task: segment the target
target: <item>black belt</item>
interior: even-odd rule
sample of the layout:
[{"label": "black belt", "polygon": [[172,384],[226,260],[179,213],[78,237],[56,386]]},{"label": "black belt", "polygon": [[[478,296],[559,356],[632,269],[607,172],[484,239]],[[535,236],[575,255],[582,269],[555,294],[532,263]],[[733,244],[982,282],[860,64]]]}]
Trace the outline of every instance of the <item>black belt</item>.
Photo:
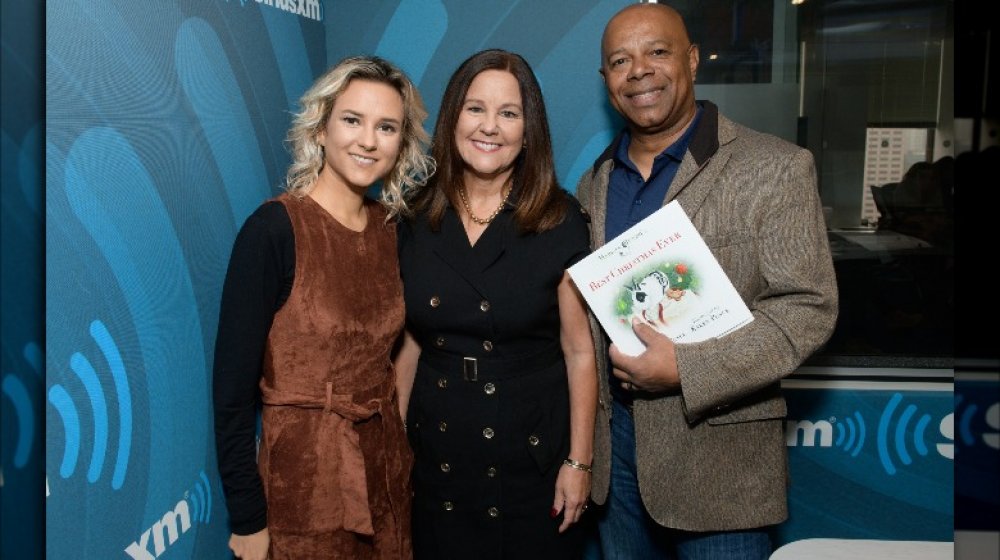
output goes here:
[{"label": "black belt", "polygon": [[436,350],[432,347],[423,349],[419,360],[430,367],[447,375],[456,375],[461,371],[463,379],[467,381],[478,381],[482,378],[491,379],[501,376],[507,379],[534,372],[556,364],[564,358],[560,344],[554,343],[541,350],[532,354],[513,357],[475,356],[464,356]]}]

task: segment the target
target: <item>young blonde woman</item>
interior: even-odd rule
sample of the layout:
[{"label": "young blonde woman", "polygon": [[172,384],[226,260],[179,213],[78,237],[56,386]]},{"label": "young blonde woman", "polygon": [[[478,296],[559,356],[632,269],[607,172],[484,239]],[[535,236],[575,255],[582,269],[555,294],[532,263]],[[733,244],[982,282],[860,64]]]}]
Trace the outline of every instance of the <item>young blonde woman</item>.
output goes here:
[{"label": "young blonde woman", "polygon": [[[422,126],[426,113],[416,88],[400,70],[380,58],[353,57],[344,60],[318,79],[305,94],[289,135],[294,160],[287,175],[287,192],[262,205],[249,217],[236,238],[223,291],[214,369],[215,423],[219,468],[231,524],[230,549],[242,560],[323,558],[398,559],[411,557],[409,472],[412,460],[399,414],[390,354],[403,326],[404,310],[398,267],[395,216],[407,213],[407,191],[433,172],[431,161],[423,152],[428,137]],[[378,180],[384,180],[380,203],[364,197],[367,189]],[[262,404],[262,434],[258,454],[255,438],[257,402]]]}]

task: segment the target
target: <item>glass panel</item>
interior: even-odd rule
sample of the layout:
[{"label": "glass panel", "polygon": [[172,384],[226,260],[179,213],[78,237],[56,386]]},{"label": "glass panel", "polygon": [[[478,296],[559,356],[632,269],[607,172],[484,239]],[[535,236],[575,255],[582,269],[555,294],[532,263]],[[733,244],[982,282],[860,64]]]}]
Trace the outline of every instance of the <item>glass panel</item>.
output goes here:
[{"label": "glass panel", "polygon": [[690,37],[695,37],[700,49],[700,62],[697,77],[698,82],[703,84],[770,83],[772,78],[774,8],[774,0],[701,0],[687,22]]},{"label": "glass panel", "polygon": [[950,134],[954,124],[940,121],[940,107],[951,99],[951,83],[941,81],[942,65],[950,46],[951,26],[947,2],[891,0],[860,1],[808,1],[799,8],[800,50],[805,52],[799,138],[815,155],[840,294],[840,315],[835,333],[820,356],[812,361],[853,365],[870,364],[872,358],[936,363],[953,355],[954,281],[952,192],[954,159],[950,150],[935,151],[934,136]]},{"label": "glass panel", "polygon": [[[956,135],[953,105],[953,16],[949,0],[737,0],[726,2],[688,2],[678,6],[689,20],[692,39],[700,44],[701,58],[697,84],[697,97],[714,101],[734,120],[804,146],[814,155],[840,293],[840,317],[833,338],[810,363],[845,365],[904,364],[910,366],[948,367],[953,353],[954,285],[953,214],[952,203],[955,146],[969,143]],[[770,65],[760,58],[770,52]]]}]

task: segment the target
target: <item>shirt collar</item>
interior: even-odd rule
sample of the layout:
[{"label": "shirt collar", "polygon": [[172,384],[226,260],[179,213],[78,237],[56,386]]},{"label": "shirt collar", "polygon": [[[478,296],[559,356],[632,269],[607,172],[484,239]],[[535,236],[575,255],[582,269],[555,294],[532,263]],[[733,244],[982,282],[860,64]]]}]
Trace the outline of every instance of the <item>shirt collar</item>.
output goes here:
[{"label": "shirt collar", "polygon": [[[696,113],[690,125],[681,137],[654,158],[654,162],[661,159],[664,156],[668,156],[674,160],[679,162],[683,160],[684,155],[697,128],[703,112],[701,105],[697,103],[696,108]],[[613,156],[617,163],[625,166],[634,171],[638,172],[635,166],[628,156],[628,149],[631,139],[630,133],[627,128],[621,133]]]}]

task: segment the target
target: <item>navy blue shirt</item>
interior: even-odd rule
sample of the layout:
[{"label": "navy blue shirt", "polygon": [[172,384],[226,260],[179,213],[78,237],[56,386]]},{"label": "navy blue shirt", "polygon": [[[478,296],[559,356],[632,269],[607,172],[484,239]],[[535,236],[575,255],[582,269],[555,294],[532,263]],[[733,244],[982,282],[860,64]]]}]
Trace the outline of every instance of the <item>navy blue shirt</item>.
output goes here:
[{"label": "navy blue shirt", "polygon": [[702,108],[699,106],[690,126],[679,139],[654,158],[649,180],[645,180],[627,154],[631,138],[627,130],[622,134],[614,155],[614,167],[610,173],[608,189],[605,242],[610,241],[662,207],[669,187],[675,176],[702,114]]},{"label": "navy blue shirt", "polygon": [[[680,138],[655,157],[648,180],[644,180],[627,153],[631,138],[627,129],[622,134],[614,155],[614,167],[610,173],[607,198],[605,242],[610,241],[662,207],[669,187],[677,172],[702,115],[702,108],[699,106],[690,126]],[[607,374],[610,379],[611,393],[617,401],[629,404],[633,396],[620,387],[620,381],[612,375],[609,361]]]}]

